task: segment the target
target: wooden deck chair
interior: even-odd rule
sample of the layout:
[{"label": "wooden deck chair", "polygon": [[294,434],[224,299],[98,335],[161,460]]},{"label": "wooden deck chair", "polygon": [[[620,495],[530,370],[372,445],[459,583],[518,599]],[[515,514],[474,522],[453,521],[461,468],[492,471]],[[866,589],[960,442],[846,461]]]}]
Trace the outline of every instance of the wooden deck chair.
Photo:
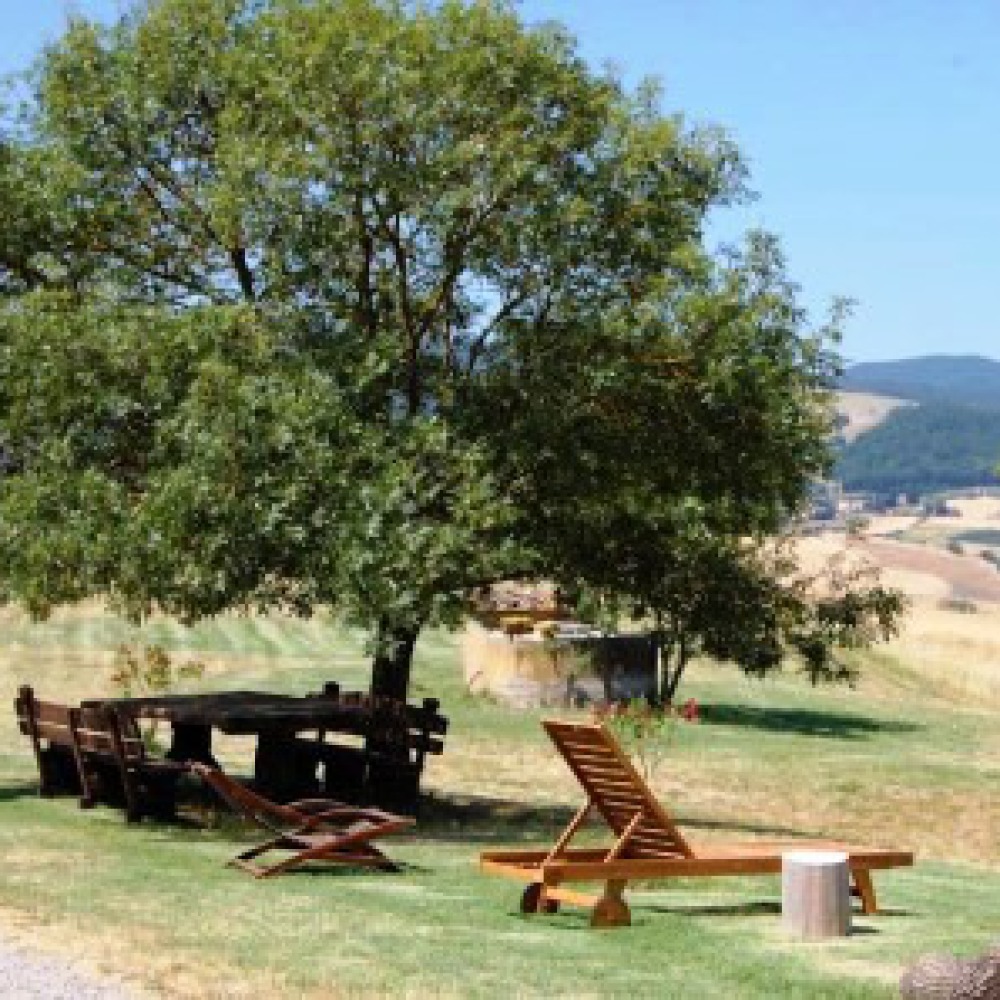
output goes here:
[{"label": "wooden deck chair", "polygon": [[[521,903],[522,913],[554,912],[562,902],[591,908],[591,926],[605,927],[630,924],[630,912],[622,896],[628,881],[680,877],[775,874],[780,872],[783,850],[814,849],[847,852],[853,893],[860,898],[864,914],[875,914],[878,908],[870,871],[912,865],[914,856],[908,852],[858,847],[832,842],[802,841],[751,841],[735,843],[696,845],[686,839],[608,730],[601,725],[548,721],[542,723],[587,795],[587,800],[550,850],[496,850],[482,853],[480,862],[482,869],[527,882]],[[616,837],[611,849],[571,848],[570,844],[589,815],[598,813]],[[598,896],[567,889],[565,883],[604,882],[604,892]]]},{"label": "wooden deck chair", "polygon": [[[236,856],[228,863],[260,878],[274,876],[311,861],[320,861],[349,866],[366,866],[397,872],[400,867],[370,842],[395,833],[415,824],[414,820],[371,808],[361,808],[327,799],[306,799],[284,805],[272,802],[225,775],[222,771],[200,763],[191,763],[189,767],[235,811],[273,835],[268,840]],[[256,859],[271,851],[292,852],[281,861],[270,865],[256,864]]]}]

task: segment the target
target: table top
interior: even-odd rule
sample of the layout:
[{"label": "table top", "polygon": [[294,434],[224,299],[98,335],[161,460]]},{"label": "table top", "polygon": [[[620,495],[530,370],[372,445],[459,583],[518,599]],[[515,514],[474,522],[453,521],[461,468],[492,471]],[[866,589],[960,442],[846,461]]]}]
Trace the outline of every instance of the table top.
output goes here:
[{"label": "table top", "polygon": [[[194,694],[172,694],[127,698],[97,699],[85,702],[85,706],[107,706],[131,717],[162,720],[180,725],[211,726],[230,734],[246,734],[274,731],[294,732],[311,729],[324,729],[363,733],[375,718],[395,717],[413,725],[416,709],[400,704],[396,712],[386,712],[386,705],[359,698],[339,699],[321,695],[297,696],[255,691],[226,691]],[[436,718],[430,731],[444,731]]]}]

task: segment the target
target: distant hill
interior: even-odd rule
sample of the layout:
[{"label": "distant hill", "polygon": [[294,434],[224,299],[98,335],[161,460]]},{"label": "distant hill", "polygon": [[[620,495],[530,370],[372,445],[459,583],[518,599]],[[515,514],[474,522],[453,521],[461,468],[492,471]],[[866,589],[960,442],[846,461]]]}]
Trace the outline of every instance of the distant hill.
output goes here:
[{"label": "distant hill", "polygon": [[960,356],[938,355],[896,361],[860,363],[850,366],[841,380],[840,389],[899,398],[924,403],[947,403],[971,407],[982,407],[1000,410],[1000,361],[978,356]]},{"label": "distant hill", "polygon": [[924,494],[947,489],[997,484],[996,470],[1000,462],[1000,411],[932,402],[924,405],[896,408],[889,413],[883,421],[845,446],[838,461],[836,474],[848,490],[863,490],[892,494]]}]

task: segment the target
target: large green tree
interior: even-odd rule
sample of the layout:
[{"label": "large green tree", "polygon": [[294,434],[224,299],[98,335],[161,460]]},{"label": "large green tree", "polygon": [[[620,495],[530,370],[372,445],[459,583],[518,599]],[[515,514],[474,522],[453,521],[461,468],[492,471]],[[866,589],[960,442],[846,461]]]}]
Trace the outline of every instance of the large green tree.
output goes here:
[{"label": "large green tree", "polygon": [[742,249],[714,255],[704,245],[708,215],[743,194],[744,165],[725,136],[661,113],[655,87],[628,92],[616,78],[591,71],[560,27],[525,25],[505,2],[414,4],[397,0],[147,0],[110,28],[76,18],[36,65],[30,106],[7,122],[0,143],[0,432],[9,472],[0,482],[0,578],[5,595],[42,614],[54,604],[102,593],[133,616],[159,609],[191,619],[236,607],[336,608],[373,630],[375,691],[405,694],[414,642],[422,626],[459,620],[471,588],[501,577],[545,574],[568,587],[649,603],[656,573],[671,573],[669,555],[700,538],[760,539],[784,525],[826,463],[833,329],[809,330],[772,239],[752,234]]}]

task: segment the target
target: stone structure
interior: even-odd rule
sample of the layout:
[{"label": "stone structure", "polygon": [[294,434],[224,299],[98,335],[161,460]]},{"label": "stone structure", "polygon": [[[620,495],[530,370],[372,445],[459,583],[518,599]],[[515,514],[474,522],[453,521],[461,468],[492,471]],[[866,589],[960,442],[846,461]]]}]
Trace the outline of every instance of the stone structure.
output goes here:
[{"label": "stone structure", "polygon": [[647,697],[655,692],[656,670],[652,642],[644,635],[601,635],[582,628],[574,636],[564,631],[552,638],[543,627],[517,635],[471,623],[463,636],[463,666],[466,683],[472,691],[489,694],[508,704],[520,707],[541,706],[563,707]]}]

